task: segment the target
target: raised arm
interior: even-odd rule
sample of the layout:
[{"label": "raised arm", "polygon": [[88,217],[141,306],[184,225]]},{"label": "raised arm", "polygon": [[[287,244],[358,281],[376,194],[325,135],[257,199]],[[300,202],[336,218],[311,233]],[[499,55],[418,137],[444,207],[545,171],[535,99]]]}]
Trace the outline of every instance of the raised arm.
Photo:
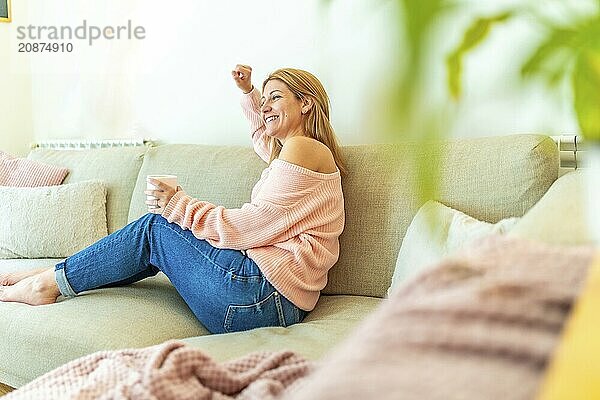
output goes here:
[{"label": "raised arm", "polygon": [[233,79],[238,87],[243,93],[242,97],[240,101],[244,114],[250,123],[252,139],[254,148],[259,157],[268,163],[270,159],[269,138],[265,133],[265,127],[260,108],[261,94],[259,90],[254,87],[251,82],[251,75],[252,67],[238,64],[233,71],[231,71]]}]

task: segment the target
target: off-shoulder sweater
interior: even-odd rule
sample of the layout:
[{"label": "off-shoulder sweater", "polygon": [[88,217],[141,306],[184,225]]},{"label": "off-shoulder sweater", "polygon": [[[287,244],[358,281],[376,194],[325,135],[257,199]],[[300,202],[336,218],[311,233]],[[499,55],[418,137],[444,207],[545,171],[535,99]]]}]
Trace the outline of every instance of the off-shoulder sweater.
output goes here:
[{"label": "off-shoulder sweater", "polygon": [[[205,240],[215,247],[242,250],[255,262],[269,282],[284,296],[301,309],[308,311],[313,309],[327,281],[327,273],[339,257],[339,237],[343,229],[345,220],[343,195],[339,170],[333,173],[319,173],[280,159],[275,159],[262,173],[260,179],[252,190],[251,201],[236,209],[229,209],[190,197],[183,191],[176,192],[161,214],[169,221],[176,223],[184,229],[189,229],[197,238]],[[258,155],[268,163],[269,154],[264,124],[259,111],[260,93],[255,89],[241,99],[242,107],[251,124],[254,147]]]}]

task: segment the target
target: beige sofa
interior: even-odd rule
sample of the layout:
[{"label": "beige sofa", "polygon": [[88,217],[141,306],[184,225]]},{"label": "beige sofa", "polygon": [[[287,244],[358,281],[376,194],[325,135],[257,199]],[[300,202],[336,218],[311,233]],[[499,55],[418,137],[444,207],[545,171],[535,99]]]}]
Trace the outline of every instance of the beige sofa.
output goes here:
[{"label": "beige sofa", "polygon": [[[347,146],[343,150],[350,172],[343,180],[346,210],[346,226],[341,239],[341,254],[338,262],[330,272],[329,281],[316,307],[303,323],[287,328],[264,328],[233,334],[211,335],[195,318],[163,274],[125,287],[90,291],[75,299],[46,306],[33,307],[15,303],[0,303],[0,382],[15,388],[70,360],[99,350],[146,346],[177,338],[203,349],[219,360],[234,358],[250,351],[291,349],[313,359],[319,358],[347,335],[355,325],[382,302],[390,283],[400,245],[413,216],[423,202],[415,191],[422,182],[412,163],[414,159],[428,160],[439,165],[441,172],[437,200],[482,220],[494,222],[506,217],[522,215],[539,200],[558,177],[558,149],[549,137],[537,135],[508,136],[448,141],[433,149],[425,149],[418,143]],[[107,208],[109,233],[145,213],[143,188],[146,174],[175,173],[187,192],[199,198],[229,207],[237,207],[250,199],[250,191],[265,165],[249,147],[186,145],[166,145],[150,148],[140,147],[68,151],[34,150],[28,158],[69,168],[70,172],[64,183],[101,179],[108,187]],[[56,259],[0,260],[0,272],[55,265]]]}]

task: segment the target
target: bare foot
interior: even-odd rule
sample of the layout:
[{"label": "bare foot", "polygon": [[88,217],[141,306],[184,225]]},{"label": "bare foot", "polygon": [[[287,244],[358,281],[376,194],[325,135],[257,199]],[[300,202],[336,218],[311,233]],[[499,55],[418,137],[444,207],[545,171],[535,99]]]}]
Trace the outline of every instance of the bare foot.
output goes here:
[{"label": "bare foot", "polygon": [[43,272],[49,268],[37,268],[39,269],[28,270],[28,271],[0,274],[0,286],[8,286],[13,285],[22,280],[31,276],[36,275]]},{"label": "bare foot", "polygon": [[18,302],[33,305],[42,305],[55,303],[57,298],[60,294],[59,290],[54,277],[54,270],[48,269],[41,273],[24,279],[11,286],[0,286],[0,301],[7,302]]}]

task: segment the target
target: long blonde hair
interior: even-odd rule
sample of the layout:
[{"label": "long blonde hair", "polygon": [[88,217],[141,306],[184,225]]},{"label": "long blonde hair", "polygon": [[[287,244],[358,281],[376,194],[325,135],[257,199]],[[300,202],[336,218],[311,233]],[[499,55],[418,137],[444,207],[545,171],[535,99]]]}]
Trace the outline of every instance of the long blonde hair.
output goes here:
[{"label": "long blonde hair", "polygon": [[[309,110],[304,119],[304,131],[306,135],[326,145],[332,153],[335,162],[342,175],[346,175],[347,169],[341,155],[340,147],[337,141],[335,133],[330,122],[330,103],[329,98],[324,88],[318,79],[312,74],[303,70],[291,68],[282,68],[273,72],[264,80],[262,88],[264,93],[264,88],[267,83],[272,80],[279,80],[283,82],[297,98],[301,100],[307,97],[312,98],[314,104]],[[282,146],[278,139],[271,137],[269,145],[271,150],[270,161],[277,158],[282,148]]]}]

